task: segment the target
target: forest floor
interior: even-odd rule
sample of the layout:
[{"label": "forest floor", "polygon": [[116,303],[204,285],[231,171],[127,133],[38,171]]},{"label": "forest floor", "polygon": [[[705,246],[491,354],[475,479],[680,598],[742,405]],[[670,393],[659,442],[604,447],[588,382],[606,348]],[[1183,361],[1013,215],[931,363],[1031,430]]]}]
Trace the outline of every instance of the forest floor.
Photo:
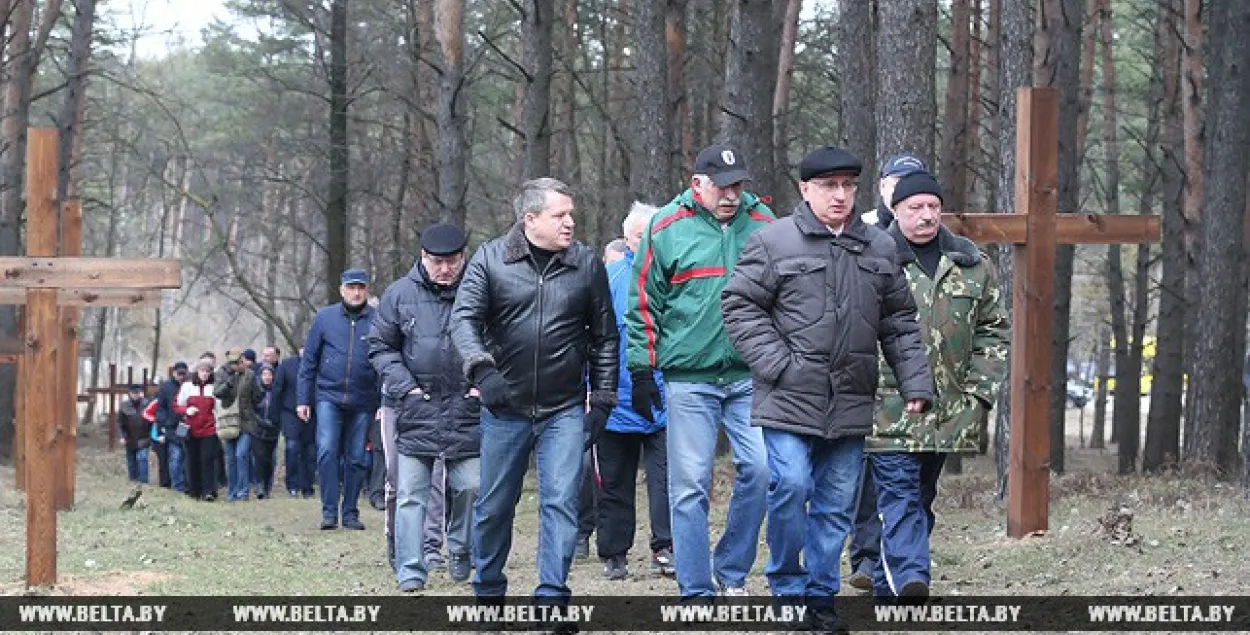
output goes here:
[{"label": "forest floor", "polygon": [[[1051,478],[1050,533],[1021,540],[1005,538],[1005,509],[996,499],[991,455],[966,460],[964,475],[943,475],[937,504],[938,524],[933,536],[933,592],[940,595],[1236,594],[1250,587],[1250,547],[1245,528],[1250,507],[1234,487],[1175,476],[1122,478],[1114,475],[1114,445],[1105,450],[1068,449],[1068,474]],[[320,531],[317,500],[292,500],[283,495],[267,501],[200,503],[159,488],[147,489],[133,510],[118,509],[131,489],[125,478],[124,454],[106,452],[101,434],[80,434],[77,506],[58,516],[60,595],[166,594],[347,595],[398,594],[394,578],[386,562],[381,514],[361,502],[365,532]],[[677,595],[675,581],[649,574],[646,513],[642,513],[627,581],[605,581],[598,559],[574,562],[569,584],[577,595]],[[22,592],[25,526],[23,500],[13,489],[13,469],[0,468],[0,595]],[[531,473],[518,511],[513,553],[507,569],[512,592],[527,595],[536,583],[533,559],[537,541],[536,494]],[[726,462],[717,468],[713,506],[714,535],[719,535],[732,478],[732,466]],[[468,584],[454,585],[443,571],[432,574],[427,594],[470,595]],[[761,531],[760,552],[748,586],[753,594],[768,593],[762,572],[767,552]],[[1101,519],[1121,509],[1131,511],[1131,527],[1120,524],[1110,531]]]}]

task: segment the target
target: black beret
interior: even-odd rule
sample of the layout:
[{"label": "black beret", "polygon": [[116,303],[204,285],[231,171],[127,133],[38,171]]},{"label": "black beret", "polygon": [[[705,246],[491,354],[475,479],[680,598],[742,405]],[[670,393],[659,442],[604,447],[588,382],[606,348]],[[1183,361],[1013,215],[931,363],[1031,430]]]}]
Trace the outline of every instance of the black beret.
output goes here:
[{"label": "black beret", "polygon": [[862,171],[862,164],[860,160],[844,149],[832,146],[828,146],[811,151],[800,163],[800,181],[807,181],[817,177],[838,173],[851,173],[858,176]]},{"label": "black beret", "polygon": [[901,201],[918,194],[931,194],[937,196],[940,201],[943,199],[941,187],[936,178],[927,172],[915,172],[900,179],[895,186],[891,197],[890,208],[896,207]]},{"label": "black beret", "polygon": [[447,256],[462,252],[467,244],[467,237],[461,229],[453,225],[440,223],[430,226],[421,235],[421,248],[426,252],[435,256]]}]

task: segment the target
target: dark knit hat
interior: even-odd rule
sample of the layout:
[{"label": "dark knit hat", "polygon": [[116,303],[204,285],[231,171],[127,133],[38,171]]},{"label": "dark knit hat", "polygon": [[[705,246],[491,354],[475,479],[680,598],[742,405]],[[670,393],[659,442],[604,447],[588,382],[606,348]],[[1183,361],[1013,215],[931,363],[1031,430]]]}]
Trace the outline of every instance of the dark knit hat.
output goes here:
[{"label": "dark knit hat", "polygon": [[182,361],[177,361],[173,366],[173,370],[176,372],[181,371],[185,371],[189,370],[186,362]]},{"label": "dark knit hat", "polygon": [[931,194],[937,196],[939,200],[943,200],[942,189],[936,178],[927,172],[915,172],[900,179],[895,186],[892,194],[890,206],[894,207],[904,200],[912,196],[920,194]]},{"label": "dark knit hat", "polygon": [[862,162],[848,151],[834,146],[827,146],[813,151],[803,158],[799,167],[801,181],[808,181],[814,178],[839,173],[850,173],[858,176],[862,171]]}]

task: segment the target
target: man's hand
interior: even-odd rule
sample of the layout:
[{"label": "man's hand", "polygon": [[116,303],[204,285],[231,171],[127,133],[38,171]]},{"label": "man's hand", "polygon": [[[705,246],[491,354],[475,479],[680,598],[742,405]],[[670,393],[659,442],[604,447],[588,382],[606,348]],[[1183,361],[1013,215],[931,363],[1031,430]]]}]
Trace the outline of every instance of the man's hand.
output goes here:
[{"label": "man's hand", "polygon": [[309,421],[311,414],[310,407],[306,405],[297,406],[297,417],[305,423]]},{"label": "man's hand", "polygon": [[655,423],[653,409],[658,409],[662,407],[662,401],[659,388],[654,379],[654,375],[651,369],[631,372],[632,389],[631,395],[632,407],[634,411],[650,423]]},{"label": "man's hand", "polygon": [[194,406],[189,406],[186,410],[186,414],[189,416],[195,416],[199,411],[198,407],[193,405]]},{"label": "man's hand", "polygon": [[478,378],[476,382],[479,391],[481,403],[493,413],[505,412],[512,409],[509,387],[506,380],[502,376],[494,367],[486,366],[474,371]]},{"label": "man's hand", "polygon": [[922,414],[927,410],[928,402],[924,399],[910,399],[905,402],[904,411],[909,414]]},{"label": "man's hand", "polygon": [[588,450],[597,443],[602,434],[606,429],[607,422],[612,408],[602,405],[597,405],[592,407],[585,417],[585,430],[589,433],[589,437],[584,447],[584,451]]},{"label": "man's hand", "polygon": [[167,441],[165,435],[159,435],[157,439],[157,443],[163,444]]}]

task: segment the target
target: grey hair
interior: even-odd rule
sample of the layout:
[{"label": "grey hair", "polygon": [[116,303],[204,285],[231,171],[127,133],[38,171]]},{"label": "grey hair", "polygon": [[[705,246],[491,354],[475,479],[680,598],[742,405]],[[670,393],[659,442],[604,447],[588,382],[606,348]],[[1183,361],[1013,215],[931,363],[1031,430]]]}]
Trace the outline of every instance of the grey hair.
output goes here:
[{"label": "grey hair", "polygon": [[611,253],[623,253],[626,251],[627,245],[624,238],[616,238],[611,241],[605,246],[604,251],[605,256]]},{"label": "grey hair", "polygon": [[622,232],[625,236],[630,234],[630,229],[636,222],[645,225],[658,211],[657,207],[636,201],[631,206],[629,211],[624,219],[622,223]]},{"label": "grey hair", "polygon": [[513,205],[517,221],[522,222],[527,213],[538,213],[547,207],[547,193],[552,192],[571,197],[573,196],[571,188],[563,182],[557,179],[549,177],[542,177],[527,181],[521,184],[521,192],[514,198]]}]

